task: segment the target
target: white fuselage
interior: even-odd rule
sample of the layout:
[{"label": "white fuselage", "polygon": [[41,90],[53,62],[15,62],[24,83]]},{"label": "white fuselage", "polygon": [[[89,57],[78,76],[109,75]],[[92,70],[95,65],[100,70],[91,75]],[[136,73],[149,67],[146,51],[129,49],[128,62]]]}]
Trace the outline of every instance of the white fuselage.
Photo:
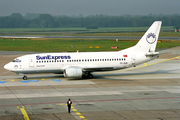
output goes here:
[{"label": "white fuselage", "polygon": [[131,51],[130,54],[128,50],[122,50],[124,51],[112,52],[86,52],[66,53],[45,53],[37,54],[25,55],[15,59],[13,62],[8,63],[5,67],[6,68],[11,71],[14,72],[22,74],[43,73],[57,73],[62,74],[65,69],[70,67],[77,68],[81,68],[83,72],[84,71],[94,72],[95,71],[108,71],[113,70],[122,69],[138,65],[139,64],[146,62],[155,58],[157,58],[157,56],[146,57],[145,54],[141,53],[135,53]]}]

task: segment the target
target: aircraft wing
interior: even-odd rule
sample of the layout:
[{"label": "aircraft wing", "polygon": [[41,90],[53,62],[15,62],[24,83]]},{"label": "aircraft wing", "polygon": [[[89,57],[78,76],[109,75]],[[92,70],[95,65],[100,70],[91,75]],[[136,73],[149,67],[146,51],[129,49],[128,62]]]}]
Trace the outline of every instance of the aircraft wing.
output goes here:
[{"label": "aircraft wing", "polygon": [[118,68],[110,67],[86,67],[88,68],[83,68],[81,69],[85,72],[101,71],[108,71],[117,69]]}]

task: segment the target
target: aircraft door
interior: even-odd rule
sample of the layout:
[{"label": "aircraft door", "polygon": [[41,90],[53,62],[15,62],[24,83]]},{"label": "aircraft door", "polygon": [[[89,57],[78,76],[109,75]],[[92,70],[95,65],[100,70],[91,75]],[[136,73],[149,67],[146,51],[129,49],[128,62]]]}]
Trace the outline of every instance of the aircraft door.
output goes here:
[{"label": "aircraft door", "polygon": [[34,61],[33,57],[29,57],[29,67],[34,67]]},{"label": "aircraft door", "polygon": [[136,63],[135,55],[133,53],[131,56],[131,62],[134,67],[137,65],[135,65]]}]

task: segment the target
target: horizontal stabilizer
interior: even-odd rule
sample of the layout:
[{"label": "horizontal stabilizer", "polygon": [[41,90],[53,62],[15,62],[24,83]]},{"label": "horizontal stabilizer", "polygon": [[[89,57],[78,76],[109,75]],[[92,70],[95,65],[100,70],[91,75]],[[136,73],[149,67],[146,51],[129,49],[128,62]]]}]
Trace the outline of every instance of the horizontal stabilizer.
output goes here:
[{"label": "horizontal stabilizer", "polygon": [[159,55],[159,52],[150,52],[145,54],[146,56]]}]

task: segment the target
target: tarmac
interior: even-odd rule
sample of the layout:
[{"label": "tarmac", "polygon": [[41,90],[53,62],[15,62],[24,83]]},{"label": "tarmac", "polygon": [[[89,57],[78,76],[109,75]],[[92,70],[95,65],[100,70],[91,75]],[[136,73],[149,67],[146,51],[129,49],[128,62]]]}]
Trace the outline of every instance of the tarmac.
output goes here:
[{"label": "tarmac", "polygon": [[[22,80],[22,76],[19,76],[11,72],[4,70],[3,66],[7,63],[11,61],[16,57],[27,53],[24,52],[0,52],[0,120],[73,120],[148,120],[180,120],[180,51],[180,47],[177,47],[159,51],[161,54],[159,58],[135,67],[116,71],[93,73],[94,77],[93,79],[83,79],[77,80],[64,78],[63,75],[45,74],[28,75],[29,80]],[[66,103],[67,99],[71,99],[73,103],[71,113],[68,113]]]}]

